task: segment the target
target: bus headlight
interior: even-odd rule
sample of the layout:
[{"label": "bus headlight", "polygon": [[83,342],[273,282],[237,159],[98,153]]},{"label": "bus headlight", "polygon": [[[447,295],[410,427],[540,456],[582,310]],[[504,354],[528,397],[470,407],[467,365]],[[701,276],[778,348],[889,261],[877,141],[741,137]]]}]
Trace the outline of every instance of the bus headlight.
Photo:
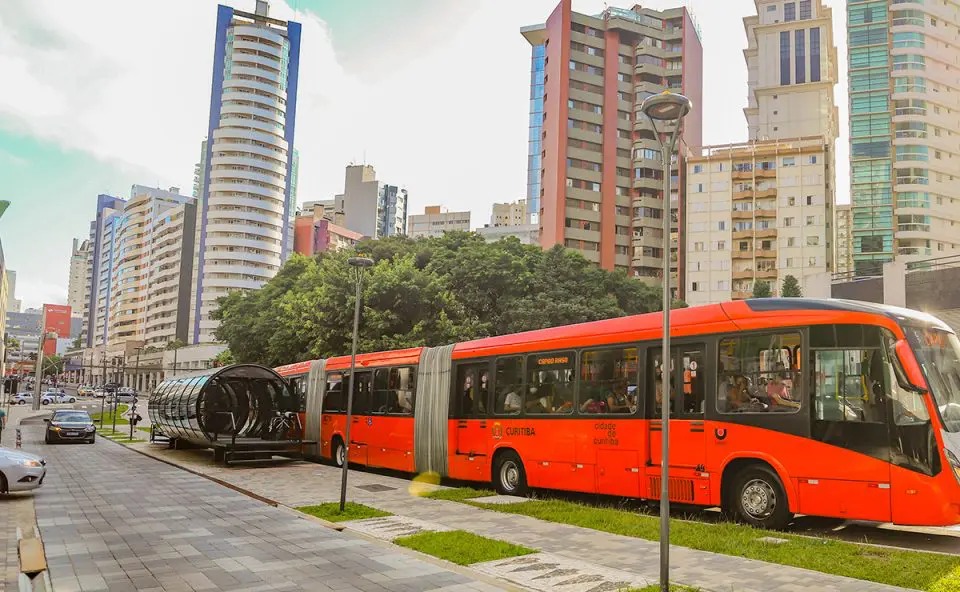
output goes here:
[{"label": "bus headlight", "polygon": [[960,483],[960,461],[955,454],[948,449],[945,448],[944,451],[953,473],[956,480],[959,485]]}]

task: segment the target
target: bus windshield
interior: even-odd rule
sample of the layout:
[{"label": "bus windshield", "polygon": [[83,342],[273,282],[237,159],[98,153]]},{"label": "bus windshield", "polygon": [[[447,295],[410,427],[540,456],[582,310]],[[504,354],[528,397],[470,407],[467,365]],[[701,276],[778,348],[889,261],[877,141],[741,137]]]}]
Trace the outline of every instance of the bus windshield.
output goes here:
[{"label": "bus windshield", "polygon": [[942,418],[946,430],[950,432],[960,432],[960,341],[955,334],[940,329],[908,326],[903,328],[914,350],[927,378],[933,396]]}]

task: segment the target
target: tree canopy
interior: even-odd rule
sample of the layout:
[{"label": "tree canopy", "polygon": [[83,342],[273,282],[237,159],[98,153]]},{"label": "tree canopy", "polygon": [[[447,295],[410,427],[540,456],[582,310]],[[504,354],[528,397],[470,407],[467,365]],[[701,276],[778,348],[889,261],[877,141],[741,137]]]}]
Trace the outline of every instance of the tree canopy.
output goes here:
[{"label": "tree canopy", "polygon": [[759,280],[754,283],[752,296],[755,298],[768,298],[772,296],[771,287],[769,282]]},{"label": "tree canopy", "polygon": [[802,290],[796,277],[792,275],[786,275],[783,281],[781,292],[782,297],[802,297]]},{"label": "tree canopy", "polygon": [[[450,232],[441,237],[413,240],[402,236],[363,241],[353,249],[307,257],[295,254],[270,281],[257,291],[233,292],[221,299],[213,317],[221,321],[215,336],[228,344],[235,361],[276,365],[349,353],[351,345],[356,271],[348,265],[347,259],[360,253],[374,260],[374,266],[366,270],[363,282],[359,351],[375,351],[420,346],[434,346],[482,337],[661,310],[661,291],[629,277],[622,271],[605,271],[578,254],[558,246],[546,251],[513,238],[487,243],[476,233]],[[673,308],[686,305],[678,300]]]}]

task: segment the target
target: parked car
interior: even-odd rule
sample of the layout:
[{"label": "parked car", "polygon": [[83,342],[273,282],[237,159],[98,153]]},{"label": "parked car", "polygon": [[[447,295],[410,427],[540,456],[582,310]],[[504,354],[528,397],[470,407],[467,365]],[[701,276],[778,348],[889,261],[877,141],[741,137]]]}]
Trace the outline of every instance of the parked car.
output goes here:
[{"label": "parked car", "polygon": [[69,403],[75,403],[77,400],[75,396],[65,394],[53,391],[42,394],[41,401],[42,405]]},{"label": "parked car", "polygon": [[11,404],[17,404],[21,405],[30,404],[33,402],[33,394],[29,392],[22,392],[15,395],[11,396],[10,401]]},{"label": "parked car", "polygon": [[106,396],[106,392],[101,388],[97,388],[92,395],[96,398],[103,398]]},{"label": "parked car", "polygon": [[82,441],[91,444],[95,442],[96,428],[88,412],[79,410],[57,410],[50,419],[46,420],[47,426],[44,440],[48,444],[71,441]]},{"label": "parked car", "polygon": [[122,403],[130,403],[134,402],[137,398],[137,393],[131,389],[125,390],[118,391],[115,397],[115,401]]},{"label": "parked car", "polygon": [[95,391],[92,387],[86,385],[82,385],[78,387],[77,392],[78,396],[93,396]]},{"label": "parked car", "polygon": [[46,463],[43,457],[18,450],[0,447],[0,493],[8,493],[32,490],[41,486],[46,472]]}]

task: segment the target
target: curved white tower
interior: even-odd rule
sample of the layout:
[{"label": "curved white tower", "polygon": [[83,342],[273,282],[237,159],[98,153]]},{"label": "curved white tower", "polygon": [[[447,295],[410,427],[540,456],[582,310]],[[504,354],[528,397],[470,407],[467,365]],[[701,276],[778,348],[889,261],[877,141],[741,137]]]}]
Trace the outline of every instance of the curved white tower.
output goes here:
[{"label": "curved white tower", "polygon": [[209,126],[203,165],[196,295],[193,334],[193,343],[214,341],[214,331],[218,323],[210,315],[217,308],[216,300],[233,290],[258,288],[275,275],[289,254],[293,211],[292,172],[294,165],[293,142],[300,39],[300,24],[268,18],[266,2],[258,1],[256,14],[241,12],[222,5],[218,7],[217,30]]}]

